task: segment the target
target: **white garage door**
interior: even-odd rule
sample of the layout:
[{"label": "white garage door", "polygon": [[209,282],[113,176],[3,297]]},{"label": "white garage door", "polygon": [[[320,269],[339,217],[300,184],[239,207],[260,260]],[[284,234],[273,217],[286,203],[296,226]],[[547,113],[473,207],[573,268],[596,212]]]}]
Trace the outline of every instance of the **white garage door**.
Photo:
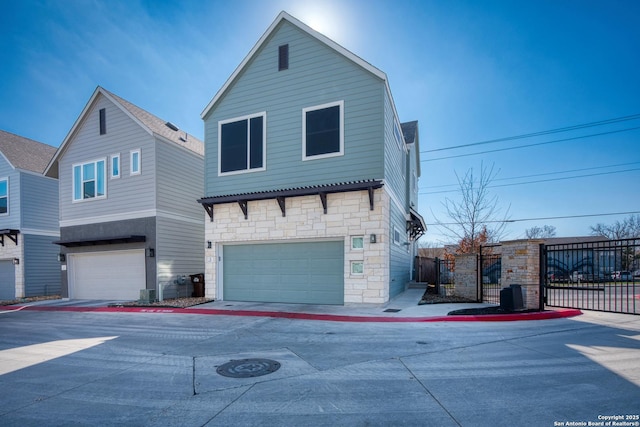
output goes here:
[{"label": "white garage door", "polygon": [[134,300],[139,299],[141,289],[146,288],[145,259],[144,249],[139,250],[117,251],[75,254],[69,255],[69,291],[71,299],[127,300]]}]

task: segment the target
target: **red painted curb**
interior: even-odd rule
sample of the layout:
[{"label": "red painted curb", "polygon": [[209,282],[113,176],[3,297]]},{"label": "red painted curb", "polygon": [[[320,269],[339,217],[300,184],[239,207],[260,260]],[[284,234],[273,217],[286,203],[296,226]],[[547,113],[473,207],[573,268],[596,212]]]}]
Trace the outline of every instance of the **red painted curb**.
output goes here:
[{"label": "red painted curb", "polygon": [[88,307],[60,306],[6,306],[6,310],[51,311],[84,312],[117,312],[132,313],[189,314],[230,316],[260,317],[345,322],[373,322],[388,323],[429,322],[489,322],[512,321],[543,320],[574,317],[583,314],[579,309],[561,309],[549,311],[524,313],[481,315],[464,315],[417,317],[358,316],[281,312],[245,310],[199,309],[190,308],[150,307]]}]

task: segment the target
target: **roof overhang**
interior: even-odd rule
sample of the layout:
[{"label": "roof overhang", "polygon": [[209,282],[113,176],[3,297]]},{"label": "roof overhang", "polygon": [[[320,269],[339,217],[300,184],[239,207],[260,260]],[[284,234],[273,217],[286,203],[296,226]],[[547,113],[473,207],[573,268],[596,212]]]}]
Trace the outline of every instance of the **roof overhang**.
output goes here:
[{"label": "roof overhang", "polygon": [[223,96],[241,74],[244,69],[254,56],[263,46],[282,21],[286,21],[292,24],[301,30],[334,50],[385,82],[390,96],[391,96],[386,74],[377,68],[348,50],[327,37],[286,12],[282,11],[273,22],[224,84],[204,109],[201,114],[201,118],[205,119],[209,112],[213,107]]},{"label": "roof overhang", "polygon": [[66,247],[80,247],[87,246],[110,245],[117,244],[138,243],[146,241],[146,236],[142,235],[125,235],[127,236],[105,237],[92,239],[74,240],[64,240],[52,242],[55,244]]},{"label": "roof overhang", "polygon": [[327,194],[355,191],[368,191],[369,195],[370,209],[374,210],[373,191],[383,186],[383,180],[367,180],[365,181],[360,181],[325,185],[321,185],[269,191],[231,195],[226,195],[203,198],[197,201],[202,204],[213,222],[213,209],[215,205],[229,203],[238,203],[243,212],[246,220],[248,217],[248,213],[247,202],[252,201],[276,199],[282,212],[282,217],[286,216],[285,203],[285,199],[289,197],[296,197],[314,195],[318,195],[321,200],[325,215],[327,212]]},{"label": "roof overhang", "polygon": [[5,236],[12,240],[17,246],[18,242],[18,235],[20,231],[16,229],[0,229],[0,245],[4,247],[5,245],[5,239],[4,241]]},{"label": "roof overhang", "polygon": [[407,222],[407,230],[409,234],[411,240],[415,241],[419,238],[426,232],[427,228],[423,218],[418,212],[411,208]]}]

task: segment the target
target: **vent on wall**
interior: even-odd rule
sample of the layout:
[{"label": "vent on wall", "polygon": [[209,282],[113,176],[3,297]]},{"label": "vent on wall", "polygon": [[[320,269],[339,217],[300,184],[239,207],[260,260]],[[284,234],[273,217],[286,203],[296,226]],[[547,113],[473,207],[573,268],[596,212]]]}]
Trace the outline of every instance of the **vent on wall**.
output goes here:
[{"label": "vent on wall", "polygon": [[290,45],[287,44],[279,46],[278,67],[278,71],[287,70],[289,67],[289,46]]},{"label": "vent on wall", "polygon": [[100,135],[102,135],[106,134],[106,112],[105,108],[103,108],[99,110],[99,131]]}]

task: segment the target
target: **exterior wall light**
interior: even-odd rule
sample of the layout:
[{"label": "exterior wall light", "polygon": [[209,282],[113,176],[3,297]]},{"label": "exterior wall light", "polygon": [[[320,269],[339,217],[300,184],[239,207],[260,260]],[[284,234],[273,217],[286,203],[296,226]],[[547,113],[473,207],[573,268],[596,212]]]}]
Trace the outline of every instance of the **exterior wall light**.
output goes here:
[{"label": "exterior wall light", "polygon": [[376,243],[376,236],[375,234],[371,234],[370,237],[370,243]]}]

